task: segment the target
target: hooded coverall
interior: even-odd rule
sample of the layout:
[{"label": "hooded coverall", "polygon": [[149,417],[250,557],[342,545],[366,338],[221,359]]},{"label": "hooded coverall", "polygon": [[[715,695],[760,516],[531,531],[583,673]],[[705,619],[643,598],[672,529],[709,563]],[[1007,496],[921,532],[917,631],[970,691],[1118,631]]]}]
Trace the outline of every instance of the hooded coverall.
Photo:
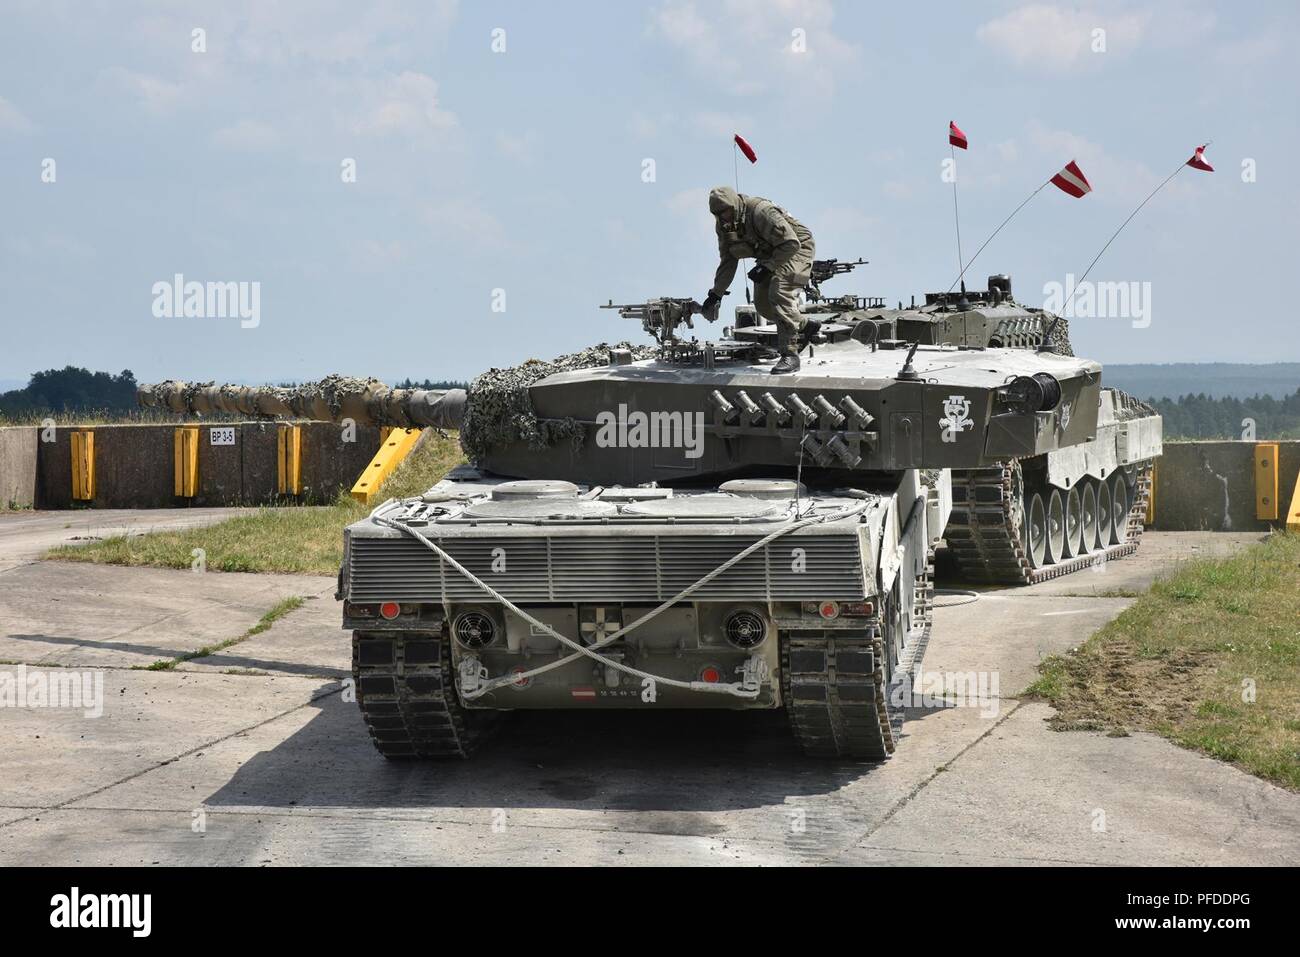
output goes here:
[{"label": "hooded coverall", "polygon": [[[717,187],[709,193],[709,207],[714,216],[720,259],[711,291],[718,298],[731,286],[740,258],[751,258],[769,269],[772,275],[769,281],[755,285],[755,307],[760,317],[785,327],[792,336],[797,336],[806,323],[806,318],[799,310],[799,293],[809,284],[815,247],[811,232],[793,217],[765,198],[742,195],[727,187]],[[728,209],[732,211],[732,223],[725,225],[719,215]]]}]

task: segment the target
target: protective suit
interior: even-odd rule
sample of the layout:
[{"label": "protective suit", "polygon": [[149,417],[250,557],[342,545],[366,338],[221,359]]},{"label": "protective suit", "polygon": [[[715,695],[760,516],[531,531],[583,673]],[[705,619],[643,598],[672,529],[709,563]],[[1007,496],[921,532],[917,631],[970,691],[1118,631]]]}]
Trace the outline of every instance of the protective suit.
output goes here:
[{"label": "protective suit", "polygon": [[815,245],[811,232],[795,218],[765,198],[742,195],[725,186],[710,190],[709,207],[714,216],[720,259],[709,298],[718,301],[732,283],[740,259],[753,259],[771,273],[770,278],[755,283],[755,306],[759,316],[781,327],[794,339],[807,321],[798,309],[798,295],[809,284]]}]

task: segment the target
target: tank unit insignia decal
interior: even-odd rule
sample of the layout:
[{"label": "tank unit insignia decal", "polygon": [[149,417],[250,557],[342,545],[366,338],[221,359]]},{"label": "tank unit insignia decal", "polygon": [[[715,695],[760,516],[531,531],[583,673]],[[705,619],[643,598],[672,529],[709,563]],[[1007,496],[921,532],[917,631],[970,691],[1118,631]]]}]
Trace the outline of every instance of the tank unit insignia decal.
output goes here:
[{"label": "tank unit insignia decal", "polygon": [[938,423],[942,429],[941,440],[946,443],[954,443],[959,432],[973,429],[975,423],[968,417],[971,405],[969,398],[959,395],[951,395],[944,402],[945,417],[941,418]]},{"label": "tank unit insignia decal", "polygon": [[1070,424],[1073,402],[1066,402],[1061,405],[1058,414],[1059,426],[1062,431],[1068,430]]},{"label": "tank unit insignia decal", "polygon": [[620,610],[616,607],[610,608],[603,606],[583,606],[581,610],[580,631],[582,638],[586,643],[591,644],[601,640],[617,631],[622,627]]}]

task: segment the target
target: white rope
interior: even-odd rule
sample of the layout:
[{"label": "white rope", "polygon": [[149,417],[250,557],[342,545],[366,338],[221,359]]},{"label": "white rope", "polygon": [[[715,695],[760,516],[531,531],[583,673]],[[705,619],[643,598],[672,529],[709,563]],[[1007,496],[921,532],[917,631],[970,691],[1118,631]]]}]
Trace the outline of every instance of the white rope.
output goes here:
[{"label": "white rope", "polygon": [[870,502],[864,502],[839,511],[788,522],[744,549],[703,577],[631,624],[626,625],[588,646],[571,639],[530,615],[464,567],[435,543],[414,528],[376,514],[383,506],[371,513],[371,519],[377,524],[396,529],[418,540],[486,594],[537,629],[576,652],[530,671],[515,673],[489,680],[476,691],[461,694],[471,700],[501,687],[518,683],[562,666],[584,656],[626,673],[669,686],[693,691],[730,694],[737,697],[756,698],[759,692],[746,690],[738,683],[687,682],[656,675],[634,668],[614,659],[598,654],[596,650],[613,642],[677,604],[744,559],[777,538],[809,525],[851,517],[864,512]]},{"label": "white rope", "polygon": [[935,596],[950,596],[955,599],[965,599],[942,602],[934,601],[932,607],[957,607],[979,601],[980,594],[974,590],[952,589],[937,589],[933,591]]}]

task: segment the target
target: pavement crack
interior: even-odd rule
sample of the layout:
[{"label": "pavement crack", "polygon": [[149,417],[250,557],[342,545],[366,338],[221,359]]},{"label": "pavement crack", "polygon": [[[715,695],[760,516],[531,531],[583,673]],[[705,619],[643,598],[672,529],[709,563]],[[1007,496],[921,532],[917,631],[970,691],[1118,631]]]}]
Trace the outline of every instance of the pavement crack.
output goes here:
[{"label": "pavement crack", "polygon": [[[247,734],[344,690],[345,684],[341,681],[337,687],[314,693],[307,701],[257,722],[204,742],[176,755],[153,762],[149,766],[93,789],[40,809],[41,813],[60,810],[74,810],[70,805],[90,798],[196,753],[213,747],[238,736]],[[0,823],[0,830],[31,819],[36,814],[30,814],[11,821]]]},{"label": "pavement crack", "polygon": [[1009,719],[1023,706],[1024,702],[1017,702],[1014,707],[990,725],[990,727],[959,751],[944,764],[937,768],[916,785],[887,811],[885,815],[867,830],[855,838],[838,852],[817,862],[821,864],[828,864],[865,841],[879,830],[916,797],[941,774],[947,771],[968,752],[978,745]]}]

